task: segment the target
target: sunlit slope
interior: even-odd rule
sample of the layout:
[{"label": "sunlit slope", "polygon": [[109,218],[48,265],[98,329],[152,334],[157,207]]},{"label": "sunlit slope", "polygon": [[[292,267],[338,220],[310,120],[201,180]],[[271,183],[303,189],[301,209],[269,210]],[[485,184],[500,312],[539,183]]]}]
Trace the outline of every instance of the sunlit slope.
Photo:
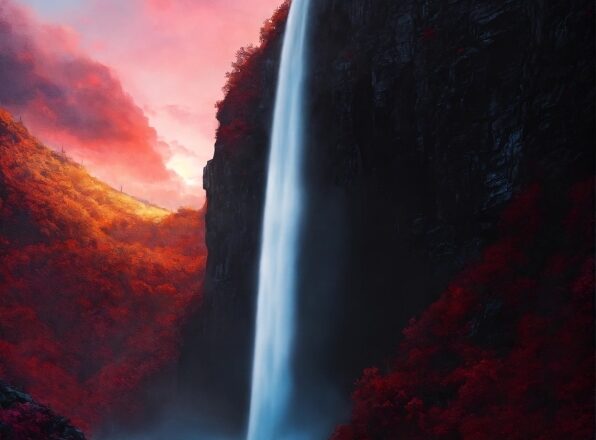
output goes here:
[{"label": "sunlit slope", "polygon": [[110,413],[127,414],[132,410],[136,389],[177,357],[180,328],[189,312],[199,303],[206,255],[202,211],[183,210],[173,213],[138,200],[112,188],[89,175],[83,167],[59,153],[51,151],[30,135],[24,126],[0,109],[0,378],[25,390],[36,399],[69,418],[77,425],[90,432]]},{"label": "sunlit slope", "polygon": [[170,214],[167,210],[145,203],[115,189],[89,175],[85,168],[68,158],[65,154],[52,151],[37,141],[20,122],[15,121],[9,113],[0,108],[0,165],[3,175],[3,183],[11,190],[25,192],[29,194],[25,201],[41,205],[44,201],[49,205],[62,202],[64,210],[59,211],[55,214],[70,218],[75,215],[78,222],[84,221],[93,226],[99,219],[103,225],[126,216],[140,216],[146,219],[159,220]]}]

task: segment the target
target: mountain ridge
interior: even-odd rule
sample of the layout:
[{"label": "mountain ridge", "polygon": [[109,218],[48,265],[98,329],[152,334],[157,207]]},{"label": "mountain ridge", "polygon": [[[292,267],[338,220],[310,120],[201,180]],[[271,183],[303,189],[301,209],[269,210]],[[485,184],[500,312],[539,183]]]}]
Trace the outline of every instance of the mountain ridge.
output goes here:
[{"label": "mountain ridge", "polygon": [[142,202],[109,186],[88,174],[84,168],[61,153],[50,150],[31,135],[23,124],[14,120],[8,111],[0,110],[0,346],[3,355],[0,361],[0,378],[30,393],[34,398],[73,420],[76,425],[89,432],[120,410],[129,415],[141,410],[143,403],[134,399],[141,386],[177,359],[180,331],[189,313],[200,305],[206,250],[204,244],[203,210],[181,209],[176,213]]}]

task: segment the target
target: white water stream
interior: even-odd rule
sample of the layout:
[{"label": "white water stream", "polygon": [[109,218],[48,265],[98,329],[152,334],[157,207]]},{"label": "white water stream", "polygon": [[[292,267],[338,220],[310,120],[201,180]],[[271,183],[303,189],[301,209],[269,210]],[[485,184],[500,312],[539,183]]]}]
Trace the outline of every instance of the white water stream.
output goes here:
[{"label": "white water stream", "polygon": [[249,424],[247,440],[283,440],[288,438],[288,412],[292,389],[292,372],[291,365],[295,324],[297,266],[303,196],[302,191],[302,168],[304,117],[303,101],[309,4],[311,0],[293,0],[285,31],[276,95],[268,170],[259,273],[258,296]]}]

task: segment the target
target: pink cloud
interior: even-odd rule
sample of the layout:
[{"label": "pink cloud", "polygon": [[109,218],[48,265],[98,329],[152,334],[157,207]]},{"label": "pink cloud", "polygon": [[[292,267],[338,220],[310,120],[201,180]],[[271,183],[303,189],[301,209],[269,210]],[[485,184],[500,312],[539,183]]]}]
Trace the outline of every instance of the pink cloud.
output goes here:
[{"label": "pink cloud", "polygon": [[[259,28],[282,0],[82,0],[70,9],[62,9],[59,26],[49,26],[8,0],[0,0],[0,103],[21,115],[36,134],[56,147],[63,144],[73,156],[82,158],[94,174],[116,186],[123,184],[131,193],[169,207],[187,204],[190,199],[196,204],[204,196],[200,185],[203,165],[212,155],[216,124],[214,104],[221,99],[225,77],[239,47],[258,42]],[[41,7],[38,14],[49,13]],[[52,10],[52,19],[59,15]]]},{"label": "pink cloud", "polygon": [[136,195],[164,203],[172,199],[173,193],[163,197],[156,196],[157,192],[143,190],[147,183],[173,191],[180,190],[181,180],[164,164],[164,159],[156,150],[158,140],[156,131],[150,126],[144,113],[124,91],[120,82],[111,69],[91,59],[79,51],[76,35],[67,29],[40,23],[28,12],[10,2],[3,0],[0,5],[0,104],[19,115],[35,134],[53,146],[65,148],[70,155],[86,161],[91,170],[111,183],[126,181],[136,190]]},{"label": "pink cloud", "polygon": [[[277,0],[128,0],[125,5],[120,0],[86,0],[85,7],[68,15],[68,23],[80,31],[83,45],[98,58],[116,69],[126,88],[142,106],[153,109],[148,118],[165,142],[176,141],[194,152],[204,164],[212,155],[216,125],[214,104],[223,98],[222,88],[226,80],[225,73],[230,70],[238,49],[245,45],[258,43],[260,27],[282,1]],[[196,166],[196,178],[200,180],[203,166]]]}]

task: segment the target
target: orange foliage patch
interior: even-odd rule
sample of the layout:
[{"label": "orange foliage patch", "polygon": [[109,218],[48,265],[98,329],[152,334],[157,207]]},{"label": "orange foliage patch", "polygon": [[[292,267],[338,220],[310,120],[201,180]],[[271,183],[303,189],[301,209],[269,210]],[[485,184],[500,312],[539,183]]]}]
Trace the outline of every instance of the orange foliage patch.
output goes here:
[{"label": "orange foliage patch", "polygon": [[204,237],[203,212],[184,210],[173,213],[141,201],[115,190],[90,176],[83,167],[42,145],[5,111],[0,111],[0,377],[28,391],[38,400],[72,419],[75,424],[85,429],[94,427],[109,413],[125,406],[130,408],[135,389],[146,379],[176,357],[180,326],[188,313],[199,301],[206,256]]}]

